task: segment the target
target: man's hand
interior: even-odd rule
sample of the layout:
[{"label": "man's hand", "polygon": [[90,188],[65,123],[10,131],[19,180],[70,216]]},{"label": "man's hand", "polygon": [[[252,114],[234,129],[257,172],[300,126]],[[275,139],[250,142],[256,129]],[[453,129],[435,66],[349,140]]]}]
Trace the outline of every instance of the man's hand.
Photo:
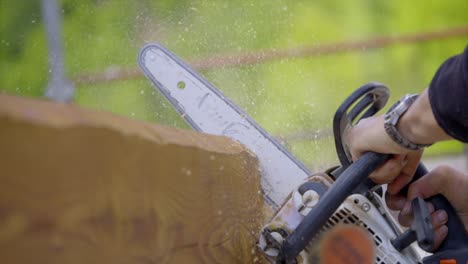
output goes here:
[{"label": "man's hand", "polygon": [[[399,222],[404,226],[409,226],[413,220],[411,202],[416,197],[428,198],[438,194],[444,195],[452,205],[465,225],[465,228],[468,232],[468,174],[464,174],[448,166],[439,166],[418,180],[411,184],[406,198],[396,194],[387,194],[387,204],[390,209],[400,211],[399,218]],[[434,249],[438,248],[447,235],[448,229],[446,225],[447,221],[447,213],[442,210],[434,211],[433,205],[430,205],[432,224],[434,229],[435,239]]]},{"label": "man's hand", "polygon": [[[405,148],[397,144],[389,137],[384,128],[384,116],[380,115],[361,120],[357,125],[351,128],[346,131],[344,138],[352,155],[353,160],[357,160],[364,153],[370,151],[387,154],[393,154],[392,158],[371,174],[370,178],[377,183],[389,183],[389,194],[397,194],[403,187],[409,183],[413,176],[422,155],[422,151],[413,151]],[[414,143],[421,144],[429,144],[444,140],[451,139],[439,126],[433,114],[430,104],[428,95],[428,91],[426,88],[417,99],[401,117],[397,124],[397,129],[403,137]]]},{"label": "man's hand", "polygon": [[[365,153],[369,151],[386,154],[392,154],[392,157],[369,176],[373,181],[380,184],[388,183],[387,204],[390,209],[401,211],[399,219],[403,225],[409,226],[412,221],[411,203],[412,199],[418,196],[425,198],[441,193],[450,201],[464,222],[466,228],[468,224],[468,176],[445,166],[435,169],[411,185],[407,198],[398,194],[412,179],[422,156],[422,151],[412,151],[397,144],[389,137],[384,128],[384,115],[362,119],[357,125],[348,129],[344,137],[354,161],[358,159]],[[429,100],[427,88],[401,117],[397,124],[397,128],[401,135],[411,142],[419,144],[429,144],[444,140],[451,139],[438,124],[435,118]],[[446,236],[448,231],[446,224],[448,215],[442,210],[434,211],[434,207],[430,203],[430,210],[432,217],[432,222],[435,232],[435,244],[433,248],[437,248]]]},{"label": "man's hand", "polygon": [[389,183],[388,192],[392,194],[396,194],[405,186],[410,182],[415,172],[421,158],[422,151],[413,151],[400,146],[391,139],[384,130],[384,118],[382,115],[363,119],[354,127],[345,132],[345,140],[351,153],[353,160],[357,160],[366,152],[370,151],[379,153],[392,154],[392,157],[370,175],[370,179],[379,184]]}]

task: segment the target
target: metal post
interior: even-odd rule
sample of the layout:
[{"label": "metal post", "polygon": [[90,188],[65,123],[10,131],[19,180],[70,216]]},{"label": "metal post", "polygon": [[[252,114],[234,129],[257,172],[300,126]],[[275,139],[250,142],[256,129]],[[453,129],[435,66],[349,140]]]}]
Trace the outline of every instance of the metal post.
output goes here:
[{"label": "metal post", "polygon": [[67,78],[65,74],[65,68],[63,60],[60,25],[61,21],[59,8],[56,0],[42,0],[42,14],[47,35],[49,51],[49,82],[45,94],[45,96],[57,101],[64,102],[68,102],[73,99],[74,91],[74,86]]}]

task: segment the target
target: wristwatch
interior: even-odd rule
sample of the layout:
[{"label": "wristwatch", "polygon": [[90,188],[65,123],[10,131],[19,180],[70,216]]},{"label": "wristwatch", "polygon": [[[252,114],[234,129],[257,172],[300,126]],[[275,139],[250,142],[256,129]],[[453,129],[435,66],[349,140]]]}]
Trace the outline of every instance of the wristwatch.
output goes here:
[{"label": "wristwatch", "polygon": [[390,137],[394,141],[401,146],[411,150],[420,150],[433,144],[418,144],[414,143],[403,137],[399,131],[397,130],[396,126],[401,117],[407,110],[416,99],[419,96],[416,94],[408,94],[404,96],[388,110],[384,117],[384,124],[385,130]]}]

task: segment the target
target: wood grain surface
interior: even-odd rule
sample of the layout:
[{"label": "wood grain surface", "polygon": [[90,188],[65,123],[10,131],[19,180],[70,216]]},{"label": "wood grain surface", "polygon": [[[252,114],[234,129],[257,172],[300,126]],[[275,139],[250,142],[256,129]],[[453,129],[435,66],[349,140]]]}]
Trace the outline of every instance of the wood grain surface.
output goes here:
[{"label": "wood grain surface", "polygon": [[0,96],[0,263],[249,263],[262,262],[255,249],[258,231],[267,218],[263,212],[264,205],[261,194],[257,159],[241,145],[223,137],[212,136],[131,120],[111,114],[83,109],[76,106],[4,95]]}]

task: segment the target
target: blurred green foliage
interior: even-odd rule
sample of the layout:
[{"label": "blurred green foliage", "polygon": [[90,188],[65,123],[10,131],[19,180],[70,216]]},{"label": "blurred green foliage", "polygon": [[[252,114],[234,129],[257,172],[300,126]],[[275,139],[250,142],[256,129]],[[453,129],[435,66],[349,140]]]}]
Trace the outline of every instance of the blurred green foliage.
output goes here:
[{"label": "blurred green foliage", "polygon": [[[160,42],[185,60],[227,53],[231,54],[266,49],[278,49],[308,46],[388,35],[396,35],[441,30],[450,27],[468,25],[468,0],[448,1],[375,1],[371,0],[337,1],[240,0],[236,1],[170,0],[62,0],[63,36],[67,74],[71,79],[79,74],[102,71],[111,67],[136,67],[137,52],[147,42]],[[327,131],[331,126],[332,116],[339,103],[353,90],[369,80],[386,83],[392,90],[391,103],[407,92],[419,92],[428,85],[437,68],[447,57],[461,52],[467,43],[468,36],[417,44],[400,45],[357,52],[281,60],[255,65],[206,70],[201,73],[224,93],[245,110],[270,133],[288,139],[288,135],[303,131]],[[10,1],[2,0],[0,4],[0,91],[27,96],[42,96],[48,80],[47,48],[39,1],[20,0]],[[77,86],[75,102],[86,107],[110,111],[133,118],[185,128],[188,128],[146,79]],[[285,144],[311,167],[322,167],[336,161],[332,139],[327,137],[323,139],[286,140]],[[433,154],[460,152],[463,146],[455,141],[431,147],[426,153]]]}]

